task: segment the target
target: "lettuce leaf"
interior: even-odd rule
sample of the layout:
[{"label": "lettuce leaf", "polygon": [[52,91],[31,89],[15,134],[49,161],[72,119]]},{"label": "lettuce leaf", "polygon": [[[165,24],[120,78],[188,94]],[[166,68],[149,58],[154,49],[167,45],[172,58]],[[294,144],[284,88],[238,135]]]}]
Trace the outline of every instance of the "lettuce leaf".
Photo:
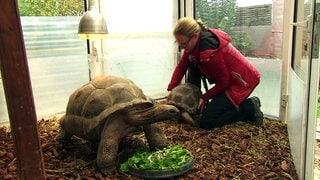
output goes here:
[{"label": "lettuce leaf", "polygon": [[178,171],[180,168],[191,160],[191,155],[189,151],[185,149],[180,145],[169,145],[169,146],[161,150],[152,151],[146,148],[144,149],[139,149],[125,162],[120,165],[120,170],[123,172],[127,172],[129,171],[129,167],[132,167],[141,170],[166,170],[170,169],[176,171]]}]

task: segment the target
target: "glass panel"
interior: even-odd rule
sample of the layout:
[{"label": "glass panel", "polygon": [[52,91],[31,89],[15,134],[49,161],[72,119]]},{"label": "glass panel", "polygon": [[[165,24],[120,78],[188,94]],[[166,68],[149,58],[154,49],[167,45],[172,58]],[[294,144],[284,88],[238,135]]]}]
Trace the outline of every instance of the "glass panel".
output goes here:
[{"label": "glass panel", "polygon": [[[34,1],[20,0],[18,1],[22,27],[32,86],[36,110],[38,118],[55,114],[65,112],[66,105],[70,94],[89,79],[86,41],[81,40],[77,34],[78,23],[84,10],[84,6],[83,1],[73,0],[68,1],[60,0]],[[0,83],[0,123],[9,123],[2,83]]]},{"label": "glass panel", "polygon": [[253,92],[253,95],[259,96],[262,102],[262,106],[261,108],[265,115],[278,118],[279,117],[280,95],[280,75],[282,43],[283,9],[284,5],[282,1],[257,1],[233,0],[200,0],[196,2],[196,18],[200,18],[207,26],[220,29],[226,31],[232,38],[232,44],[239,50],[257,67],[261,74],[261,79],[260,83]]},{"label": "glass panel", "polygon": [[52,115],[58,113],[64,112],[68,101],[69,95],[77,88],[88,81],[89,78],[87,58],[87,52],[86,41],[84,41],[78,37],[77,32],[78,25],[80,18],[79,16],[56,16],[52,17],[46,16],[26,16],[21,18],[24,36],[29,68],[31,79],[37,114],[38,117]]},{"label": "glass panel", "polygon": [[293,61],[292,65],[294,70],[301,79],[305,82],[307,82],[307,77],[309,65],[308,66],[309,53],[308,55],[309,50],[308,43],[310,40],[310,33],[308,32],[307,25],[307,19],[310,15],[312,8],[312,1],[297,1],[298,5],[296,7],[296,11],[295,15],[294,20],[297,24],[294,28],[294,35],[295,39],[293,49],[294,54],[293,55]]},{"label": "glass panel", "polygon": [[[89,73],[86,41],[79,39],[77,35],[77,30],[80,17],[84,11],[83,1],[54,1],[33,1],[19,0],[19,4],[27,54],[37,114],[39,117],[64,112],[70,94],[77,88],[89,80]],[[129,78],[136,82],[144,91],[148,95],[156,98],[165,96],[167,85],[176,62],[176,56],[174,52],[174,42],[172,34],[173,14],[173,1],[148,0],[132,1],[123,2],[114,0],[108,1],[100,1],[101,4],[100,9],[106,7],[106,16],[108,27],[110,34],[108,39],[104,43],[103,56],[105,60],[105,74],[123,76]],[[0,91],[3,99],[0,99],[0,110],[6,112],[6,105],[4,99],[4,94]],[[0,122],[8,122],[7,113],[0,113]],[[2,90],[2,84],[0,84]]]},{"label": "glass panel", "polygon": [[168,84],[176,62],[176,58],[174,52],[174,39],[172,34],[173,14],[173,1],[151,0],[126,1],[126,3],[116,0],[107,0],[102,2],[104,5],[100,7],[102,12],[106,12],[105,15],[109,32],[108,38],[103,41],[104,70],[106,75],[113,75],[125,77],[134,81],[138,86],[142,88],[145,94],[154,98],[164,97],[167,93],[166,89]]}]

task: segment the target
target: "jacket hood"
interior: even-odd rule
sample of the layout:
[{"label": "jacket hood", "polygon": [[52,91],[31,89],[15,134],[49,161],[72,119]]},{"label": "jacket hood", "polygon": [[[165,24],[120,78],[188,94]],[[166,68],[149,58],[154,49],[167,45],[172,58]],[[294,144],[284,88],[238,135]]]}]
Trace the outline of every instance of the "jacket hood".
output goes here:
[{"label": "jacket hood", "polygon": [[219,48],[217,50],[228,45],[231,41],[231,37],[225,32],[217,29],[209,28],[208,30],[212,33],[216,35],[218,37],[219,41]]},{"label": "jacket hood", "polygon": [[[215,49],[209,49],[210,53],[214,53],[218,51],[222,48],[228,45],[231,41],[231,37],[225,32],[217,29],[209,28],[208,31],[214,34],[218,39],[219,43],[219,47]],[[188,53],[186,53],[187,56],[191,55],[193,57],[199,57],[199,51],[200,39],[202,38],[199,38],[195,48],[192,52]]]}]

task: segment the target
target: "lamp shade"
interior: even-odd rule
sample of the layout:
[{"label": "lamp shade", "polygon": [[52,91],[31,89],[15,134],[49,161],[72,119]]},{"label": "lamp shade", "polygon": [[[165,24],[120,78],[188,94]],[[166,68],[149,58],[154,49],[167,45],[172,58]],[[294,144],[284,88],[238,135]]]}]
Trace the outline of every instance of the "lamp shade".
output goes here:
[{"label": "lamp shade", "polygon": [[91,5],[89,8],[89,10],[84,13],[80,20],[78,30],[78,34],[80,37],[81,38],[88,39],[103,38],[107,36],[108,32],[106,22],[102,15],[96,10],[95,6]]}]

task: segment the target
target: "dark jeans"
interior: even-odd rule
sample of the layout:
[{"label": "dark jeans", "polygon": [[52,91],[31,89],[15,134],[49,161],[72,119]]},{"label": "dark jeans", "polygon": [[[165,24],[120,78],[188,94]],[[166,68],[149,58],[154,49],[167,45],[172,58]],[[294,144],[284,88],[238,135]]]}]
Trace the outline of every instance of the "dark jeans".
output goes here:
[{"label": "dark jeans", "polygon": [[[239,121],[247,121],[247,116],[252,113],[253,109],[253,105],[250,99],[246,99],[245,101],[241,103],[238,109],[231,103],[224,93],[221,93],[213,98],[207,105],[204,111],[200,120],[200,127],[203,129],[212,129],[216,127],[220,127],[224,125],[233,123]],[[201,88],[201,80],[202,74],[200,70],[193,64],[191,64],[188,70],[187,82],[189,82]]]},{"label": "dark jeans", "polygon": [[248,121],[248,115],[252,114],[253,109],[253,105],[250,99],[246,99],[245,101],[240,104],[239,109],[236,109],[234,105],[227,98],[224,93],[221,93],[213,98],[208,104],[202,115],[201,119],[200,120],[200,128],[205,129],[212,129],[216,127],[220,127],[224,125],[233,123],[239,121]]}]

